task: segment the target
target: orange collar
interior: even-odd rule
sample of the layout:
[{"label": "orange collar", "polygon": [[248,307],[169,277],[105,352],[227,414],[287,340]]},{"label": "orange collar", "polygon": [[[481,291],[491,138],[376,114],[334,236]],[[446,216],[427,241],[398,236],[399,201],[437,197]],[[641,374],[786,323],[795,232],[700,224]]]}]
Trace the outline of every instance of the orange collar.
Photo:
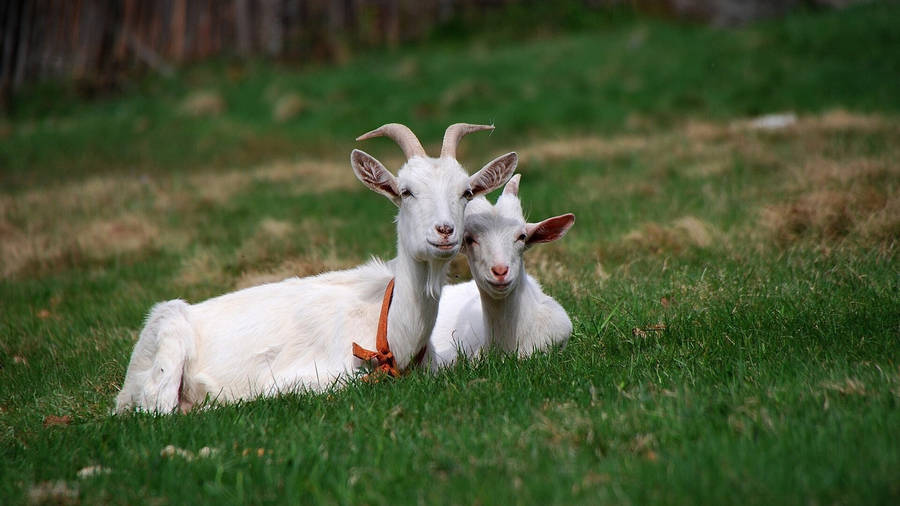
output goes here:
[{"label": "orange collar", "polygon": [[[381,309],[377,330],[376,339],[376,351],[366,350],[354,342],[352,345],[353,355],[358,358],[365,361],[369,361],[374,358],[378,361],[373,373],[383,373],[393,377],[399,377],[401,373],[396,367],[396,360],[390,348],[387,338],[387,334],[388,314],[392,300],[394,285],[394,279],[392,278],[386,288]],[[362,378],[365,381],[370,381],[372,374],[368,374]]]}]

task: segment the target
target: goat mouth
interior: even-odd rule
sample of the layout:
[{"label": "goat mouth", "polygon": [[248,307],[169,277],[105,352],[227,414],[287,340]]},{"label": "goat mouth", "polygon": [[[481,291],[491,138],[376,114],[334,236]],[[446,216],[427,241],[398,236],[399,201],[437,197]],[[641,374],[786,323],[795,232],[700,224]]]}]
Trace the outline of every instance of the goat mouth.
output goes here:
[{"label": "goat mouth", "polygon": [[509,280],[502,282],[490,281],[489,279],[488,284],[489,284],[494,288],[500,290],[504,290],[508,288],[511,284],[512,282],[513,281]]},{"label": "goat mouth", "polygon": [[428,243],[432,246],[440,250],[445,251],[449,251],[453,249],[457,246],[456,242],[443,243],[439,243],[433,242],[429,240]]}]

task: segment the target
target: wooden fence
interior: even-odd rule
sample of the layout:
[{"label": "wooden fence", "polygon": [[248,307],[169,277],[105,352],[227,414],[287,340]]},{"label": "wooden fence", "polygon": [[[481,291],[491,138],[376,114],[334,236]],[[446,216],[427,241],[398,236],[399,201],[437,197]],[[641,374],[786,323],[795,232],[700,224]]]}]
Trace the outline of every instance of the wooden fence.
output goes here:
[{"label": "wooden fence", "polygon": [[[217,55],[262,55],[299,60],[341,58],[349,46],[393,45],[426,36],[434,26],[460,15],[508,5],[550,0],[1,0],[0,5],[0,101],[31,81],[60,78],[83,80],[101,86],[138,67],[149,67],[161,73],[170,73],[173,65]],[[799,3],[816,4],[846,3],[853,0],[567,0],[591,8],[607,7],[611,4],[627,4],[637,8],[675,15],[687,15],[715,20],[725,14],[724,24],[778,13]]]}]

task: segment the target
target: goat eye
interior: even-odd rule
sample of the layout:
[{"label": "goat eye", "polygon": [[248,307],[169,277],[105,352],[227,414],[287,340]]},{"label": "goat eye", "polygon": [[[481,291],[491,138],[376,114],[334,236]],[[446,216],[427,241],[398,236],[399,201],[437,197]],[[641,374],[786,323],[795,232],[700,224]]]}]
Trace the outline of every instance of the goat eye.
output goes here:
[{"label": "goat eye", "polygon": [[472,236],[466,236],[464,240],[467,245],[471,245],[477,243]]},{"label": "goat eye", "polygon": [[517,239],[517,241],[525,241],[526,237],[527,238],[526,234],[522,233]]},{"label": "goat eye", "polygon": [[414,196],[413,195],[413,193],[408,189],[404,188],[401,192],[401,197],[405,198]]},{"label": "goat eye", "polygon": [[472,193],[471,189],[466,189],[461,196],[467,200],[471,200],[474,196],[473,191]]}]

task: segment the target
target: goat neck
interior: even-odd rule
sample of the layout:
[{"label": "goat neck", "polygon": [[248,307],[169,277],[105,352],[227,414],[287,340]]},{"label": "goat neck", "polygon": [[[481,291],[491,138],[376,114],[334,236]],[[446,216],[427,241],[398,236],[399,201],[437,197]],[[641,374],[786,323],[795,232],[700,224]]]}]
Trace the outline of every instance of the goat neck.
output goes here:
[{"label": "goat neck", "polygon": [[525,274],[524,264],[520,264],[519,271],[519,282],[514,285],[506,296],[502,298],[496,298],[479,287],[479,292],[483,314],[484,326],[488,332],[489,340],[505,352],[516,352],[518,347],[527,340],[522,338],[528,333],[528,325],[535,312],[530,309],[536,306],[542,294],[533,285]]},{"label": "goat neck", "polygon": [[417,260],[403,248],[399,247],[397,257],[387,264],[394,273],[395,285],[393,299],[388,319],[388,341],[399,369],[405,369],[409,365],[412,359],[426,344],[436,319],[441,291],[446,279],[450,260]]}]

